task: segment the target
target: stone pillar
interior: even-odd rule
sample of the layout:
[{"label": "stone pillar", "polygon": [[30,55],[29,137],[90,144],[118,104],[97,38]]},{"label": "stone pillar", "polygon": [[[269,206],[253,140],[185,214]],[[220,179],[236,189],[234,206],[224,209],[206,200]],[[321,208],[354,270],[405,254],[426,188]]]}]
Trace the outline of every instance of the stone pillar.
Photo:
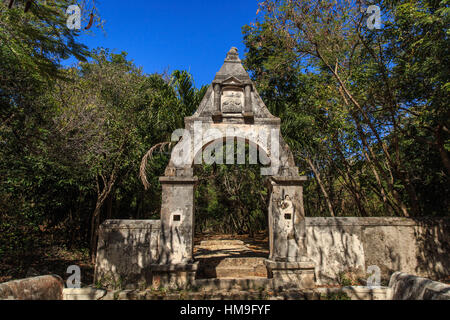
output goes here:
[{"label": "stone pillar", "polygon": [[162,186],[161,228],[160,241],[159,264],[181,264],[192,263],[193,259],[194,213],[194,193],[195,185],[198,179],[195,177],[180,177],[175,176],[171,177],[161,177],[160,182]]},{"label": "stone pillar", "polygon": [[252,96],[251,98],[252,87],[250,84],[246,84],[244,88],[244,110],[243,115],[246,122],[252,121],[254,116],[253,114],[252,107]]},{"label": "stone pillar", "polygon": [[265,261],[269,276],[274,278],[275,282],[280,286],[293,286],[306,288],[314,286],[314,264],[306,255],[305,240],[306,236],[305,219],[303,200],[303,183],[307,177],[293,176],[286,177],[276,176],[271,178],[272,188],[272,192],[269,207],[270,252],[269,259]]},{"label": "stone pillar", "polygon": [[269,223],[271,230],[270,244],[271,248],[270,259],[276,261],[300,261],[299,259],[307,254],[304,246],[305,232],[305,219],[303,203],[303,183],[307,177],[296,177],[272,177],[272,189],[271,202],[269,206],[270,215],[269,218]]},{"label": "stone pillar", "polygon": [[195,278],[198,263],[194,263],[193,258],[194,236],[194,199],[195,185],[198,180],[197,177],[175,176],[168,177],[166,176],[160,178],[162,189],[161,228],[159,246],[159,258],[158,263],[150,266],[152,274],[153,287],[171,287],[180,288],[185,287],[192,283]]},{"label": "stone pillar", "polygon": [[221,111],[221,88],[220,84],[216,84],[218,83],[214,84],[214,105],[215,111]]},{"label": "stone pillar", "polygon": [[244,96],[245,94],[245,104],[244,111],[247,112],[252,112],[252,107],[251,90],[251,85],[245,85]]},{"label": "stone pillar", "polygon": [[214,109],[212,115],[213,121],[216,122],[220,122],[222,118],[221,105],[221,85],[217,83],[216,82],[213,86],[214,94]]}]

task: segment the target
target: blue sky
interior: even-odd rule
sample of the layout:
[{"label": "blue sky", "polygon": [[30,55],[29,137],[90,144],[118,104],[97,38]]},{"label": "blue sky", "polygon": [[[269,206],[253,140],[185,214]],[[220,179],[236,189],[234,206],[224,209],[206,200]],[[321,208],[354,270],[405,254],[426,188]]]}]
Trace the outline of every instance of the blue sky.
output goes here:
[{"label": "blue sky", "polygon": [[242,42],[242,26],[255,21],[258,0],[224,1],[201,0],[187,1],[175,0],[153,1],[136,0],[132,1],[116,0],[100,0],[98,7],[100,14],[106,22],[104,26],[106,34],[98,30],[94,30],[94,35],[82,35],[80,40],[91,48],[102,47],[114,49],[117,54],[123,51],[128,52],[128,58],[134,60],[135,64],[142,67],[146,73],[161,72],[167,68],[171,70],[180,69],[189,70],[193,75],[197,87],[210,83],[221,66],[228,50],[233,46],[238,47],[241,58],[244,58],[244,46]]}]

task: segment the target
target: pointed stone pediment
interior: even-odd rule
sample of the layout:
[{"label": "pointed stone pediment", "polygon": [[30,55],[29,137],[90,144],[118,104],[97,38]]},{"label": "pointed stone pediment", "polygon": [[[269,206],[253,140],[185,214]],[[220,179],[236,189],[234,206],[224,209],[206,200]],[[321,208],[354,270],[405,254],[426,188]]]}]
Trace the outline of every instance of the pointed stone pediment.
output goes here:
[{"label": "pointed stone pediment", "polygon": [[199,107],[195,114],[191,117],[185,118],[189,123],[199,118],[203,121],[208,121],[219,123],[231,118],[233,122],[252,123],[256,120],[279,121],[279,119],[273,116],[269,111],[260,97],[248,73],[244,68],[240,59],[237,49],[233,47],[228,53],[223,65],[217,73],[213,81]]},{"label": "pointed stone pediment", "polygon": [[219,83],[224,81],[232,76],[242,81],[247,83],[251,83],[250,77],[244,68],[240,59],[238,53],[237,49],[233,46],[227,54],[226,58],[223,65],[216,75],[213,83]]}]

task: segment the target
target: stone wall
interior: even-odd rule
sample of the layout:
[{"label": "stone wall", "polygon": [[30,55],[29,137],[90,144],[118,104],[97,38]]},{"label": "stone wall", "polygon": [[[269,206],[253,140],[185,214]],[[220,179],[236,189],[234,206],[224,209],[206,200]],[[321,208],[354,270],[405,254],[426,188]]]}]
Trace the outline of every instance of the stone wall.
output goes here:
[{"label": "stone wall", "polygon": [[[353,272],[367,280],[366,270],[369,266],[376,265],[381,269],[385,285],[395,270],[437,280],[444,279],[450,275],[450,219],[443,219],[371,218],[320,218],[306,217],[306,244],[308,255],[316,264],[316,276],[318,284],[335,283],[344,272]],[[110,220],[101,225],[96,267],[96,280],[113,287],[124,287],[128,284],[144,284],[152,279],[148,266],[158,260],[158,246],[160,231],[160,220],[150,220],[142,221]]]},{"label": "stone wall", "polygon": [[306,218],[306,224],[307,236],[306,243],[308,255],[316,264],[316,273],[319,283],[331,283],[336,282],[342,272],[352,271],[367,278],[366,271],[369,266],[376,265],[382,270],[382,280],[388,281],[393,272],[398,271],[436,279],[443,279],[450,274],[450,219],[420,219],[398,218],[355,218]]},{"label": "stone wall", "polygon": [[100,227],[95,272],[95,283],[111,288],[126,288],[130,287],[134,288],[147,285],[147,283],[151,283],[151,275],[149,268],[150,264],[155,263],[158,258],[158,254],[160,230],[160,220],[106,220]]}]

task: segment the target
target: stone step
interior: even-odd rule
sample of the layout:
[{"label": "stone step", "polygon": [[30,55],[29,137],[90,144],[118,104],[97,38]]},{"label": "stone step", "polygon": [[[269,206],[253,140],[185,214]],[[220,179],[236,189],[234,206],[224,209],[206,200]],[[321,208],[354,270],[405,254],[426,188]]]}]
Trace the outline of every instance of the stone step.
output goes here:
[{"label": "stone step", "polygon": [[198,278],[236,278],[259,277],[267,277],[267,269],[264,263],[264,258],[252,257],[240,257],[238,258],[224,258],[220,259],[216,258],[202,259],[198,259],[199,263]]},{"label": "stone step", "polygon": [[194,285],[198,290],[205,291],[211,291],[244,290],[242,291],[254,290],[258,291],[265,290],[273,290],[273,280],[263,277],[248,277],[246,278],[233,278],[199,279],[195,280]]},{"label": "stone step", "polygon": [[[79,289],[69,289],[65,288],[63,291],[63,300],[213,300],[217,299],[222,300],[263,300],[267,299],[272,300],[345,300],[349,299],[354,300],[392,300],[392,288],[388,287],[372,288],[356,286],[352,287],[332,288],[316,288],[312,290],[273,290],[270,279],[250,278],[248,279],[205,279],[196,281],[197,286],[189,290],[183,290],[176,292],[150,289],[142,291],[136,290],[119,290],[109,291],[92,287]],[[343,296],[344,293],[347,297]]]},{"label": "stone step", "polygon": [[238,254],[242,252],[252,252],[250,249],[244,246],[240,245],[228,245],[226,246],[219,244],[215,245],[204,245],[206,246],[201,245],[195,246],[195,252],[198,253],[216,254],[217,253],[225,254],[227,255]]},{"label": "stone step", "polygon": [[237,278],[258,277],[267,277],[267,270],[266,268],[250,267],[219,267],[221,268],[216,268],[215,271],[216,278]]},{"label": "stone step", "polygon": [[264,262],[265,258],[257,257],[228,257],[230,258],[216,259],[205,259],[204,263],[212,262],[212,264],[216,264],[217,262],[217,267],[245,267],[243,266],[251,267],[255,267],[262,266],[265,268]]},{"label": "stone step", "polygon": [[245,246],[244,242],[240,240],[204,240],[200,242],[200,246],[202,247],[211,246]]},{"label": "stone step", "polygon": [[209,258],[220,257],[227,257],[239,255],[246,255],[251,256],[254,252],[244,247],[238,246],[233,247],[229,246],[226,247],[218,245],[219,246],[204,246],[206,247],[198,246],[195,247],[195,253],[196,258],[211,257]]},{"label": "stone step", "polygon": [[124,291],[109,292],[102,300],[321,300],[321,295],[320,294],[311,290],[299,291],[301,290],[293,291],[276,292],[260,290],[243,290],[200,291],[169,292],[159,292],[151,290],[141,291],[126,290]]}]

